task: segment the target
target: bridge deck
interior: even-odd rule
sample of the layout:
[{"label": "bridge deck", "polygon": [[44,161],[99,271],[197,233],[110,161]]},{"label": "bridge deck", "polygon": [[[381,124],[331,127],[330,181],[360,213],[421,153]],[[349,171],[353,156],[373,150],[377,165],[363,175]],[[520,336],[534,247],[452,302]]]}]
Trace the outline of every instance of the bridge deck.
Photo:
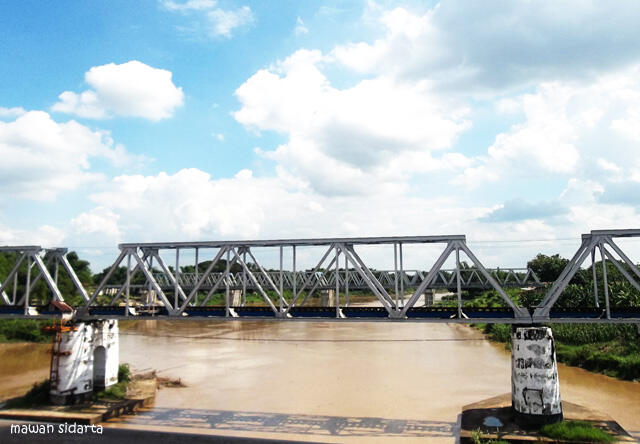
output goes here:
[{"label": "bridge deck", "polygon": [[[121,306],[92,306],[85,315],[78,316],[79,319],[107,319],[111,318],[129,320],[171,319],[176,320],[227,320],[242,321],[271,320],[296,321],[390,321],[395,322],[402,321],[468,323],[502,323],[525,324],[532,323],[531,319],[515,318],[513,310],[506,308],[493,308],[475,307],[463,308],[463,317],[458,317],[458,307],[413,307],[407,310],[406,318],[393,318],[384,307],[341,307],[336,317],[336,307],[293,307],[285,318],[266,306],[231,306],[228,314],[225,306],[188,307],[180,317],[171,317],[164,306],[137,308]],[[611,307],[611,318],[607,319],[605,310],[600,308],[587,308],[555,309],[545,322],[558,323],[640,323],[640,308]],[[25,316],[23,307],[0,306],[0,316],[18,318],[37,318],[48,319],[60,317],[61,313],[49,306],[31,307],[31,313]]]}]

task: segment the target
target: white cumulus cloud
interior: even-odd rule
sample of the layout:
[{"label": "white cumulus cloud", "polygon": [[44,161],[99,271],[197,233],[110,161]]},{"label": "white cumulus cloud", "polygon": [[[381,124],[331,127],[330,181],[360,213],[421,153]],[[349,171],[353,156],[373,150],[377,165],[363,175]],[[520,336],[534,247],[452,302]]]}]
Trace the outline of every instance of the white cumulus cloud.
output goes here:
[{"label": "white cumulus cloud", "polygon": [[622,176],[632,177],[635,169],[640,168],[640,161],[637,155],[637,140],[638,110],[640,106],[640,64],[600,76],[590,82],[576,82],[560,81],[541,83],[534,92],[502,103],[501,108],[522,112],[523,120],[515,124],[506,132],[498,134],[485,155],[474,158],[473,163],[458,179],[470,186],[476,186],[485,182],[538,176],[574,178],[596,178],[602,181],[619,181]]},{"label": "white cumulus cloud", "polygon": [[[470,127],[470,123],[465,119],[468,109],[458,103],[449,101],[434,93],[426,82],[399,82],[384,76],[363,80],[350,88],[340,89],[334,87],[322,71],[322,65],[331,61],[317,51],[300,50],[271,68],[258,71],[235,91],[242,106],[234,115],[239,122],[251,129],[259,131],[275,131],[288,135],[289,141],[275,150],[263,154],[309,183],[317,190],[330,194],[351,194],[389,187],[396,188],[405,184],[401,178],[405,173],[418,170],[431,171],[439,164],[429,153],[450,148],[458,135]],[[424,161],[418,165],[408,159]],[[399,168],[391,170],[390,163]]]},{"label": "white cumulus cloud", "polygon": [[85,81],[93,88],[79,94],[69,91],[62,92],[59,97],[60,101],[53,105],[52,110],[60,112],[76,114],[81,117],[90,118],[103,118],[115,115],[122,116],[140,117],[151,120],[156,121],[171,117],[177,108],[183,104],[184,96],[181,87],[176,87],[172,80],[172,73],[167,70],[154,68],[138,61],[134,60],[119,65],[112,63],[91,68],[85,75]]},{"label": "white cumulus cloud", "polygon": [[345,65],[359,73],[392,75],[404,78],[428,78],[449,91],[493,91],[521,87],[549,80],[587,78],[594,74],[622,68],[637,59],[640,54],[636,24],[640,21],[640,4],[621,0],[603,3],[575,1],[560,3],[550,0],[531,2],[525,1],[477,2],[471,3],[461,0],[441,1],[424,12],[414,12],[401,7],[390,10],[373,8],[385,30],[384,35],[372,42],[354,42],[338,45],[332,54]]},{"label": "white cumulus cloud", "polygon": [[0,118],[14,118],[22,115],[26,113],[26,110],[21,107],[16,107],[8,108],[0,106]]},{"label": "white cumulus cloud", "polygon": [[46,200],[54,198],[61,191],[74,189],[83,184],[100,179],[103,175],[93,172],[90,168],[90,159],[107,159],[117,166],[140,160],[130,154],[120,145],[114,143],[108,132],[92,130],[73,120],[61,123],[54,121],[48,113],[41,111],[29,111],[9,123],[0,121],[0,156],[3,160],[0,164],[0,195],[4,197],[25,197],[37,200]]}]

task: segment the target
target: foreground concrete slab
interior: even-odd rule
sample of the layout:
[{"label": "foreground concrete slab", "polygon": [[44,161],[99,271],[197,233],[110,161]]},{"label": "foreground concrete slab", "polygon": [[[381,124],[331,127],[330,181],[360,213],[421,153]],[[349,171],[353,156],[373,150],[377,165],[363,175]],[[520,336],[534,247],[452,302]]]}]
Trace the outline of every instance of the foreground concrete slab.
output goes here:
[{"label": "foreground concrete slab", "polygon": [[[481,429],[484,439],[502,439],[511,442],[556,442],[558,441],[537,435],[536,429],[523,429],[516,423],[512,406],[511,392],[502,395],[464,406],[462,409],[460,439],[460,443],[472,443],[472,431]],[[637,442],[612,418],[607,414],[571,402],[563,401],[563,409],[564,419],[569,421],[573,420],[586,421],[609,432],[617,438],[618,442]],[[499,427],[491,425],[499,422],[503,425]]]}]

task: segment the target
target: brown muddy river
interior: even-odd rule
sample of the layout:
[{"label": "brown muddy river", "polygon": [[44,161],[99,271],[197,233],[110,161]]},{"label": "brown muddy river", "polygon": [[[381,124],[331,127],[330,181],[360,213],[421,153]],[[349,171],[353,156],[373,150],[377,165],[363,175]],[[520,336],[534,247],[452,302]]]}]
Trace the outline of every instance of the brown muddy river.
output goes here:
[{"label": "brown muddy river", "polygon": [[[510,357],[502,346],[489,343],[477,332],[468,327],[450,324],[392,323],[270,322],[224,321],[198,322],[170,321],[139,321],[121,325],[120,361],[130,363],[135,370],[156,369],[161,376],[178,377],[188,386],[183,388],[166,388],[159,391],[154,408],[109,425],[115,427],[135,427],[192,432],[327,442],[455,442],[458,418],[462,406],[510,391]],[[640,383],[622,382],[608,377],[560,365],[561,392],[563,399],[606,412],[636,437],[640,437]],[[16,380],[22,360],[0,347],[0,388]],[[33,373],[36,360],[47,375],[48,357],[42,352],[40,358],[31,357],[27,371]]]}]

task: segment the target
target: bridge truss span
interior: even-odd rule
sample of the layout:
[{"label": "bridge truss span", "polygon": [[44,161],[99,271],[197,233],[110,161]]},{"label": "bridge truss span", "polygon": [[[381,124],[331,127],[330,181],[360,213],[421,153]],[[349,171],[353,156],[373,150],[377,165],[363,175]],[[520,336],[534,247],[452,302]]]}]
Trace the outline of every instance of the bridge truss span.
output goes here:
[{"label": "bridge truss span", "polygon": [[[640,310],[610,307],[606,265],[609,260],[640,293],[640,270],[613,240],[618,237],[640,237],[640,230],[593,231],[582,236],[582,244],[556,282],[547,287],[530,268],[486,269],[468,245],[464,235],[231,241],[141,243],[119,244],[119,254],[97,285],[85,288],[68,262],[66,249],[44,249],[38,246],[0,247],[0,252],[11,253],[16,260],[8,276],[0,276],[0,316],[53,317],[66,310],[77,320],[112,318],[147,319],[154,317],[185,319],[219,318],[223,319],[338,320],[397,320],[439,322],[539,323],[544,322],[640,322]],[[595,257],[599,251],[603,262],[604,307],[599,307],[598,284],[594,283],[595,307],[571,312],[555,309],[557,301],[587,257],[591,256],[596,282]],[[517,305],[504,290],[509,287],[549,288],[541,303],[531,310]],[[494,289],[500,299],[502,308],[476,307],[463,303],[463,290],[481,290]],[[66,273],[76,293],[72,301],[58,289],[58,271]],[[406,268],[407,249],[413,259],[431,257],[429,269]],[[393,267],[382,270],[371,267],[381,259],[371,260],[371,249],[377,249]],[[37,283],[48,290],[48,299],[30,297]],[[446,290],[449,304],[433,303],[436,289]]]},{"label": "bridge truss span", "polygon": [[[256,241],[153,243],[120,244],[121,253],[80,312],[85,315],[95,313],[92,308],[108,288],[112,297],[108,304],[112,307],[124,300],[125,317],[147,309],[137,301],[132,303],[133,290],[157,297],[161,313],[171,316],[205,315],[232,318],[247,316],[270,317],[283,319],[317,317],[342,319],[362,317],[385,317],[391,319],[403,319],[419,313],[413,309],[418,299],[432,288],[455,288],[458,303],[454,310],[435,312],[440,316],[459,319],[468,318],[462,309],[461,288],[494,288],[510,308],[512,318],[530,319],[528,311],[516,306],[508,297],[500,284],[539,285],[538,277],[526,270],[509,269],[504,271],[487,270],[467,247],[464,236],[414,236],[400,237],[309,239]],[[445,245],[432,268],[427,272],[404,270],[404,245]],[[388,245],[393,253],[394,270],[378,271],[367,265],[357,249],[376,245]],[[312,246],[322,253],[315,259],[313,268],[299,271],[297,258],[298,248]],[[375,295],[378,307],[355,307],[349,304],[350,292],[365,290]],[[266,270],[255,253],[262,248],[276,248],[279,258],[279,268]],[[194,264],[201,264],[203,249],[209,252],[207,269],[201,271],[195,265],[192,272],[181,272],[180,254],[195,258]],[[331,292],[332,307],[310,307],[305,304],[318,291]],[[112,273],[126,261],[127,276],[124,284],[108,285]],[[246,292],[255,292],[261,297],[262,307],[246,306]],[[221,291],[224,295],[224,307],[211,308],[209,304],[214,294]],[[469,259],[473,268],[463,269],[460,259],[461,252]],[[455,269],[444,269],[443,264],[455,254]],[[173,267],[168,265],[162,257],[171,254]],[[132,283],[137,275],[142,275],[144,282]],[[290,268],[285,270],[285,254]]]}]

